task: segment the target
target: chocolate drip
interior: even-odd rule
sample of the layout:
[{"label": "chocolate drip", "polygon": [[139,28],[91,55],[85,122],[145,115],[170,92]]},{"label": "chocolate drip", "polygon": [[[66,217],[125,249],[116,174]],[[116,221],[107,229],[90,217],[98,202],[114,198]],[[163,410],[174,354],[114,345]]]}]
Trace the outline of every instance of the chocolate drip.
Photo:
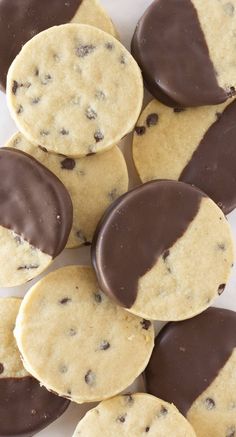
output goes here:
[{"label": "chocolate drip", "polygon": [[82,0],[22,0],[1,0],[0,3],[0,87],[5,91],[6,83],[6,78],[8,70],[12,62],[21,49],[24,44],[41,31],[56,25],[64,24],[71,21],[80,5]]},{"label": "chocolate drip", "polygon": [[92,260],[102,290],[115,299],[122,305],[129,308],[134,304],[137,296],[139,279],[153,267],[160,256],[176,242],[186,231],[189,225],[198,213],[201,199],[204,195],[198,190],[188,185],[173,181],[152,181],[137,188],[120,197],[111,207],[100,222],[95,235],[92,246]]},{"label": "chocolate drip", "polygon": [[28,437],[34,435],[62,415],[70,403],[69,401],[50,392],[43,387],[41,387],[38,381],[29,376],[30,377],[18,378],[6,378],[0,379],[0,437],[4,437],[12,435],[19,437]]},{"label": "chocolate drip", "polygon": [[204,136],[189,162],[182,172],[180,178],[181,181],[195,185],[209,195],[222,209],[226,215],[236,207],[236,117],[236,100],[225,109],[223,113],[219,115],[217,120],[208,130]]},{"label": "chocolate drip", "polygon": [[45,253],[54,257],[58,255],[65,247],[71,229],[73,209],[70,197],[66,189],[59,179],[46,168],[33,158],[21,151],[9,148],[0,148],[0,173],[1,177],[0,192],[0,225],[13,231],[31,244]]},{"label": "chocolate drip", "polygon": [[198,17],[196,9],[190,0],[155,0],[147,10],[137,26],[132,42],[132,53],[139,64],[148,88],[156,98],[163,97],[166,103],[171,106],[176,106],[176,102],[182,106],[196,106],[221,103],[227,99],[227,93],[218,85],[215,71]]},{"label": "chocolate drip", "polygon": [[148,392],[169,402],[173,402],[182,414],[186,415],[194,402],[210,385],[215,379],[230,357],[236,345],[236,313],[228,310],[215,308],[211,308],[194,318],[184,321],[178,323],[174,322],[167,324],[156,339],[155,345],[151,359],[146,371],[146,379]]}]

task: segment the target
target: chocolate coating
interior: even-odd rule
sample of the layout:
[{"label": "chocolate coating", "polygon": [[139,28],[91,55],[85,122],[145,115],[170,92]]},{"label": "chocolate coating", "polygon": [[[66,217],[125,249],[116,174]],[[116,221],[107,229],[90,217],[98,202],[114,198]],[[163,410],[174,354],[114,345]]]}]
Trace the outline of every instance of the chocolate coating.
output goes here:
[{"label": "chocolate coating", "polygon": [[197,106],[220,103],[226,100],[228,96],[227,92],[219,87],[207,45],[198,17],[197,12],[191,0],[155,0],[147,10],[138,24],[132,42],[132,54],[137,61],[142,71],[148,89],[156,98],[171,106]]},{"label": "chocolate coating", "polygon": [[232,211],[236,206],[236,116],[236,100],[226,107],[222,114],[217,114],[217,120],[208,130],[204,136],[189,162],[182,172],[179,179],[184,182],[192,184],[197,186],[211,197],[226,214]]},{"label": "chocolate coating", "polygon": [[0,88],[5,91],[6,85],[6,78],[8,70],[12,62],[21,49],[23,45],[38,33],[55,25],[64,24],[71,21],[80,5],[82,0],[22,0],[0,0]]},{"label": "chocolate coating", "polygon": [[108,210],[98,226],[92,245],[92,260],[101,289],[123,306],[129,308],[134,304],[137,296],[139,279],[153,267],[158,260],[186,231],[189,225],[198,213],[201,200],[204,194],[189,185],[174,181],[153,181],[140,186],[120,197]]},{"label": "chocolate coating", "polygon": [[236,313],[228,310],[215,308],[210,308],[201,314],[191,319],[176,323],[176,322],[168,323],[162,330],[156,339],[154,349],[148,366],[146,370],[146,380],[148,392],[169,402],[173,402],[182,414],[186,415],[189,410],[196,399],[207,389],[217,376],[230,357],[236,345]]},{"label": "chocolate coating", "polygon": [[25,153],[15,149],[7,148],[0,148],[0,172],[1,176],[0,195],[0,225],[8,229],[12,230],[35,247],[54,258],[65,248],[72,225],[73,206],[70,197],[65,187],[57,177],[37,161]]},{"label": "chocolate coating", "polygon": [[38,381],[29,376],[30,377],[18,378],[6,378],[0,379],[0,437],[15,436],[19,437],[21,436],[28,437],[34,435],[62,415],[67,408],[70,402],[69,401],[50,392],[43,387],[41,387]]}]

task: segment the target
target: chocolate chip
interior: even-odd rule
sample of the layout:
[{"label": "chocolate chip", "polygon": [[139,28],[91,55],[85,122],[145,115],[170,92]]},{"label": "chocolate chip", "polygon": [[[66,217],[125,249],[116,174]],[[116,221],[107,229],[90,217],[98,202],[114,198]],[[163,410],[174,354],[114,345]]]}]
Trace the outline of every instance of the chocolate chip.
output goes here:
[{"label": "chocolate chip", "polygon": [[110,343],[108,341],[104,340],[100,343],[100,350],[106,350],[110,348]]},{"label": "chocolate chip", "polygon": [[117,417],[116,421],[122,423],[123,423],[127,420],[126,419],[127,414],[123,414],[125,415],[121,415]]},{"label": "chocolate chip", "polygon": [[59,368],[60,373],[64,374],[68,372],[68,367],[64,365],[61,365]]},{"label": "chocolate chip", "polygon": [[16,269],[19,270],[27,270],[36,269],[40,266],[36,264],[35,265],[31,264],[27,265],[20,266]]},{"label": "chocolate chip", "polygon": [[17,81],[14,80],[13,83],[12,88],[12,92],[15,96],[16,95],[19,85]]},{"label": "chocolate chip", "polygon": [[145,428],[145,432],[148,433],[150,429],[149,425],[148,427]]},{"label": "chocolate chip", "polygon": [[102,297],[100,293],[94,293],[94,297],[96,302],[99,303],[103,302],[102,301]]},{"label": "chocolate chip", "polygon": [[67,130],[64,128],[63,127],[60,131],[60,134],[64,136],[70,135],[69,134],[69,130]]},{"label": "chocolate chip", "polygon": [[68,389],[67,392],[68,395],[71,395],[72,393],[70,389]]},{"label": "chocolate chip", "polygon": [[224,243],[218,243],[218,245],[217,245],[220,250],[225,251],[226,248]]},{"label": "chocolate chip", "polygon": [[62,299],[58,302],[63,305],[68,303],[72,301],[72,299],[67,297],[66,297]]},{"label": "chocolate chip", "polygon": [[180,113],[186,110],[185,108],[181,107],[177,107],[173,109],[174,113]]},{"label": "chocolate chip", "polygon": [[48,153],[48,150],[44,147],[40,145],[38,145],[38,147],[42,152],[47,153]]},{"label": "chocolate chip", "polygon": [[33,98],[31,102],[34,106],[35,105],[39,103],[41,99],[40,97],[35,97],[37,98]]},{"label": "chocolate chip", "polygon": [[227,429],[225,437],[235,437],[236,435],[236,430],[235,426],[232,426]]},{"label": "chocolate chip", "polygon": [[66,158],[60,162],[61,166],[62,169],[71,170],[73,170],[76,164],[74,159],[70,158]]},{"label": "chocolate chip", "polygon": [[89,55],[90,54],[94,51],[96,47],[94,45],[90,44],[91,45],[81,45],[76,49],[76,53],[78,57],[82,58]]},{"label": "chocolate chip", "polygon": [[150,328],[151,324],[151,322],[149,320],[143,319],[140,323],[142,327],[142,329],[147,330]]},{"label": "chocolate chip", "polygon": [[168,411],[166,407],[162,406],[161,407],[160,411],[159,411],[157,416],[159,417],[163,417],[167,415],[168,413]]},{"label": "chocolate chip", "polygon": [[76,335],[77,333],[77,329],[73,328],[70,328],[69,331],[69,336],[73,336],[72,337]]},{"label": "chocolate chip", "polygon": [[126,398],[127,405],[128,404],[130,405],[134,403],[134,400],[131,394],[129,393],[127,394],[122,395]]},{"label": "chocolate chip", "polygon": [[17,110],[17,114],[21,114],[23,111],[23,106],[21,105],[19,105]]},{"label": "chocolate chip", "polygon": [[234,15],[235,9],[234,5],[230,2],[229,2],[225,4],[224,3],[223,8],[224,10],[227,15],[231,17]]},{"label": "chocolate chip", "polygon": [[221,284],[218,288],[218,295],[221,295],[223,293],[226,286],[226,284]]},{"label": "chocolate chip", "polygon": [[94,138],[96,142],[97,143],[103,140],[104,138],[104,134],[99,130],[97,130],[94,135]]},{"label": "chocolate chip", "polygon": [[95,120],[97,118],[97,114],[95,110],[90,107],[88,107],[86,111],[86,117],[90,120]]},{"label": "chocolate chip", "polygon": [[145,126],[136,126],[135,129],[136,134],[139,136],[141,136],[145,134],[146,133],[146,129]]},{"label": "chocolate chip", "polygon": [[122,54],[120,58],[120,63],[124,65],[126,64],[126,59],[124,54]]},{"label": "chocolate chip", "polygon": [[170,252],[171,251],[167,250],[163,253],[162,257],[164,261],[169,257],[170,253]]},{"label": "chocolate chip", "polygon": [[236,95],[236,90],[234,86],[231,86],[228,92],[227,93],[228,97],[234,97],[232,96]]},{"label": "chocolate chip", "polygon": [[35,68],[35,76],[39,76],[39,69],[37,68]]},{"label": "chocolate chip", "polygon": [[4,371],[4,366],[1,362],[0,364],[0,373],[1,375]]},{"label": "chocolate chip", "polygon": [[23,243],[22,238],[20,236],[16,235],[15,237],[14,235],[14,239],[18,245],[24,244]]},{"label": "chocolate chip", "polygon": [[147,126],[149,127],[157,125],[159,117],[158,114],[154,113],[153,113],[149,115],[148,116],[146,120]]},{"label": "chocolate chip", "polygon": [[41,136],[47,136],[51,133],[47,130],[41,130],[40,133]]},{"label": "chocolate chip", "polygon": [[216,405],[214,400],[211,398],[206,398],[204,402],[205,405],[207,410],[211,410],[215,408]]},{"label": "chocolate chip", "polygon": [[110,51],[113,50],[114,46],[114,44],[110,42],[109,42],[105,43],[105,45],[106,49]]},{"label": "chocolate chip", "polygon": [[106,98],[105,93],[102,91],[101,90],[97,90],[95,96],[98,100],[105,100]]},{"label": "chocolate chip", "polygon": [[44,85],[46,85],[52,81],[52,78],[50,74],[47,74],[42,77],[44,78],[41,78],[41,83]]},{"label": "chocolate chip", "polygon": [[90,370],[86,373],[86,374],[84,378],[86,383],[86,384],[90,385],[94,385],[95,381],[96,378],[94,373]]}]

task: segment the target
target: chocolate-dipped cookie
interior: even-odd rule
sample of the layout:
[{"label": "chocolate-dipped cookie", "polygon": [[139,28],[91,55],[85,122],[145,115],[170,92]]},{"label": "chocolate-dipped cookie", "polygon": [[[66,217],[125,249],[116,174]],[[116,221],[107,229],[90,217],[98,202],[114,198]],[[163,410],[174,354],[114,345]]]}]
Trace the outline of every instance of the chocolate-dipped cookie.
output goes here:
[{"label": "chocolate-dipped cookie", "polygon": [[100,4],[98,0],[71,0],[67,1],[63,0],[35,0],[0,0],[0,89],[5,90],[7,73],[12,62],[21,50],[22,46],[34,36],[44,30],[56,25],[64,24],[69,22],[89,24],[99,28],[115,36],[116,31],[112,22]]},{"label": "chocolate-dipped cookie", "polygon": [[144,110],[135,129],[133,141],[133,156],[136,167],[142,181],[146,182],[153,179],[168,179],[179,180],[196,186],[210,196],[227,215],[236,207],[236,150],[235,146],[236,140],[236,101],[229,101],[220,105],[186,109],[182,111],[177,111],[163,105],[154,99]]},{"label": "chocolate-dipped cookie", "polygon": [[235,94],[236,86],[235,73],[236,69],[235,54],[236,0],[154,0],[138,23],[132,42],[132,53],[139,64],[148,89],[157,99],[170,106],[187,107],[191,106],[214,105],[224,102],[229,97]]},{"label": "chocolate-dipped cookie", "polygon": [[60,179],[67,189],[70,195],[73,205],[73,220],[72,229],[66,247],[71,248],[77,247],[83,245],[90,245],[94,232],[99,221],[104,212],[111,203],[128,189],[128,174],[126,164],[123,155],[116,145],[103,154],[97,154],[78,159],[74,159],[59,155],[47,153],[46,149],[32,144],[21,134],[17,132],[9,141],[6,146],[15,148],[24,151],[32,156],[44,165],[50,170]]},{"label": "chocolate-dipped cookie", "polygon": [[46,148],[50,152],[78,158],[89,154],[102,152],[110,148],[133,129],[141,110],[143,98],[143,83],[140,70],[134,59],[122,44],[112,36],[92,26],[81,24],[67,24],[56,26],[38,34],[25,45],[10,67],[7,80],[7,96],[9,109],[19,129],[29,141]]},{"label": "chocolate-dipped cookie", "polygon": [[195,433],[192,427],[183,417],[174,406],[167,403],[153,396],[143,393],[135,393],[126,395],[118,396],[102,402],[96,407],[89,411],[79,423],[72,437],[109,437],[113,436],[126,437],[141,437],[145,436],[152,437],[165,437],[169,436],[180,437],[196,437]]},{"label": "chocolate-dipped cookie", "polygon": [[67,266],[49,274],[32,287],[23,300],[18,316],[14,333],[22,356],[24,364],[30,373],[49,389],[78,403],[98,401],[114,396],[129,386],[145,368],[150,358],[154,343],[154,329],[151,322],[128,313],[122,308],[116,305],[105,295],[100,291],[92,268],[83,266]]},{"label": "chocolate-dipped cookie", "polygon": [[73,209],[70,197],[66,189],[60,180],[45,167],[33,158],[21,151],[9,148],[0,148],[0,172],[1,176],[0,199],[0,261],[1,265],[0,282],[0,287],[8,287],[22,284],[39,275],[65,247],[71,230]]},{"label": "chocolate-dipped cookie", "polygon": [[166,325],[156,339],[154,350],[149,364],[146,370],[146,379],[148,392],[174,403],[177,407],[187,418],[195,429],[197,436],[202,437],[233,437],[236,432],[236,381],[235,377],[236,369],[236,313],[228,310],[210,307],[207,311],[189,320],[177,323],[170,323]]},{"label": "chocolate-dipped cookie", "polygon": [[0,437],[12,436],[21,437],[30,437],[37,433],[59,417],[65,411],[69,404],[69,401],[49,392],[44,388],[40,386],[39,382],[32,377],[23,367],[19,352],[13,335],[13,331],[17,314],[21,303],[21,299],[11,298],[0,298]]},{"label": "chocolate-dipped cookie", "polygon": [[117,302],[131,312],[143,317],[158,320],[179,320],[188,318],[199,313],[208,307],[214,298],[222,293],[228,280],[233,260],[233,245],[230,227],[222,212],[213,201],[199,190],[182,182],[166,181],[152,181],[138,187],[124,195],[109,208],[98,226],[92,245],[92,259],[101,289]]}]

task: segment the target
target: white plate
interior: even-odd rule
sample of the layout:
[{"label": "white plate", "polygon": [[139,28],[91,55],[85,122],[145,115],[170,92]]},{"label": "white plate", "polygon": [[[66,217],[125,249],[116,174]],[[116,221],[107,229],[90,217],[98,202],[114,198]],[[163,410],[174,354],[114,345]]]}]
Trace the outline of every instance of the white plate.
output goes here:
[{"label": "white plate", "polygon": [[[122,42],[128,49],[130,46],[130,41],[137,23],[139,19],[152,0],[101,0],[101,2],[110,14],[120,34]],[[81,406],[72,403],[65,414],[55,422],[37,435],[39,437],[71,437],[79,420],[89,408],[85,405]],[[89,248],[81,248],[76,250],[65,250],[56,260],[48,271],[53,270],[63,265],[74,264],[86,264],[90,263]],[[6,104],[5,95],[0,92],[0,144],[4,146],[4,143],[16,130],[14,123],[11,119]],[[236,267],[235,267],[230,281],[222,296],[216,301],[216,305],[226,308],[232,309],[236,311]],[[130,150],[131,136],[120,146],[125,152],[130,172],[131,186],[138,183],[138,179],[132,164]],[[0,289],[0,296],[23,296],[33,283],[39,279],[36,279],[29,284],[20,287],[8,289]],[[236,242],[236,210],[228,218],[233,230],[235,240]],[[135,384],[135,388],[142,389],[142,384],[139,382]]]}]

